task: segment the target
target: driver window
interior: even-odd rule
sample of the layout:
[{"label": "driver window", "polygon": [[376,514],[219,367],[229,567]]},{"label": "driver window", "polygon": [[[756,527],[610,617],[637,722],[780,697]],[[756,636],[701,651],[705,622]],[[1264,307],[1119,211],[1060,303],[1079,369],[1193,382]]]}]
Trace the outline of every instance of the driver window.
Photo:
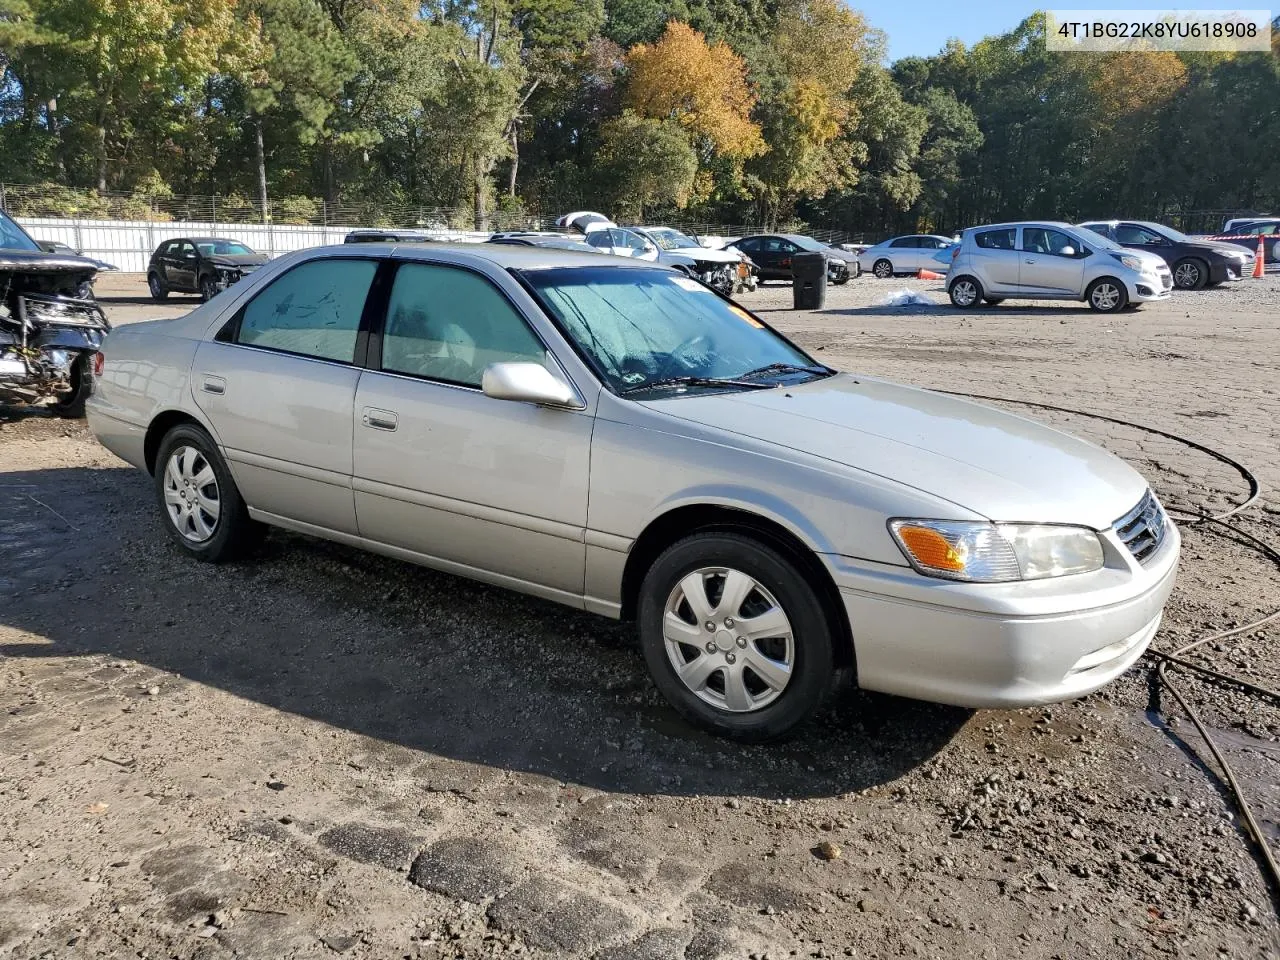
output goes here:
[{"label": "driver window", "polygon": [[1145,245],[1155,245],[1161,243],[1161,238],[1147,230],[1136,225],[1123,224],[1116,226],[1115,235],[1117,243],[1128,246]]},{"label": "driver window", "polygon": [[627,247],[632,250],[638,252],[643,252],[646,245],[644,239],[639,235],[629,231],[617,231],[620,236],[620,240],[619,245]]},{"label": "driver window", "polygon": [[[1065,234],[1055,230],[1043,228],[1023,228],[1023,251],[1060,256],[1073,256],[1079,247],[1078,243]],[[1073,254],[1067,254],[1062,251],[1069,247],[1073,249]]]},{"label": "driver window", "polygon": [[180,250],[180,256],[186,259],[194,259],[196,256],[196,249],[192,243],[182,243]]},{"label": "driver window", "polygon": [[400,266],[396,274],[387,311],[385,328],[382,340],[382,370],[479,388],[485,367],[497,362],[523,362],[546,363],[546,349],[522,318],[496,288],[484,278],[467,270],[432,264],[407,263]]}]

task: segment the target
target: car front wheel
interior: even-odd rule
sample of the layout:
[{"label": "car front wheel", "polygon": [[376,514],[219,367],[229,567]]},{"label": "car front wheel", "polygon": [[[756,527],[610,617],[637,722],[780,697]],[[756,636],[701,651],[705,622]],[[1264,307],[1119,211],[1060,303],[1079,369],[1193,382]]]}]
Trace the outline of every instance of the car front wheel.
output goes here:
[{"label": "car front wheel", "polygon": [[1096,280],[1090,285],[1086,293],[1086,299],[1093,310],[1106,313],[1117,312],[1124,309],[1128,301],[1126,289],[1121,281],[1108,277],[1104,277]]},{"label": "car front wheel", "polygon": [[980,281],[970,276],[965,275],[956,278],[950,285],[948,292],[954,306],[964,309],[971,309],[980,303],[984,296]]},{"label": "car front wheel", "polygon": [[1196,259],[1188,258],[1176,263],[1172,272],[1175,285],[1180,289],[1187,290],[1194,290],[1203,288],[1208,280],[1208,268],[1203,262]]},{"label": "car front wheel", "polygon": [[188,555],[205,562],[219,562],[240,556],[261,536],[262,526],[252,520],[226,465],[207,432],[196,424],[180,424],[170,430],[161,443],[155,467],[156,492],[166,528],[171,537]]},{"label": "car front wheel", "polygon": [[879,279],[885,279],[892,278],[894,274],[893,266],[889,260],[883,258],[876,261],[873,266],[873,275]]},{"label": "car front wheel", "polygon": [[775,740],[791,734],[825,703],[837,680],[833,643],[834,629],[819,598],[793,562],[778,551],[745,535],[729,532],[708,532],[687,537],[666,550],[651,567],[642,585],[638,613],[642,649],[654,681],[667,700],[688,720],[718,735],[751,742]]},{"label": "car front wheel", "polygon": [[200,280],[199,287],[199,292],[202,300],[206,302],[212,299],[218,293],[217,282],[215,276],[211,274],[207,274]]}]

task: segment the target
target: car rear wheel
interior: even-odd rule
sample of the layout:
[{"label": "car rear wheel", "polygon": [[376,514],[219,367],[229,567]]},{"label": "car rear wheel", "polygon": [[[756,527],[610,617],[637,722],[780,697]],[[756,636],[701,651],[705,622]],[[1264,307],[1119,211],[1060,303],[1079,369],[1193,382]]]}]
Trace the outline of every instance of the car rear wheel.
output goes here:
[{"label": "car rear wheel", "polygon": [[873,274],[879,279],[885,279],[892,278],[894,274],[893,266],[889,260],[883,258],[876,261],[873,266]]},{"label": "car rear wheel", "polygon": [[1093,310],[1106,313],[1117,312],[1124,309],[1128,301],[1127,293],[1123,283],[1116,279],[1107,277],[1097,279],[1090,285],[1086,293],[1087,301]]},{"label": "car rear wheel", "polygon": [[148,274],[148,285],[151,297],[157,301],[162,301],[166,299],[169,292],[157,274],[153,272]]},{"label": "car rear wheel", "polygon": [[1178,289],[1188,290],[1201,289],[1207,284],[1209,272],[1204,262],[1193,258],[1188,258],[1177,262],[1172,270],[1174,282]]},{"label": "car rear wheel", "polygon": [[155,469],[156,492],[168,534],[186,554],[205,562],[221,562],[242,555],[261,537],[263,527],[251,518],[226,465],[208,434],[195,424],[182,424],[170,430],[161,443]]},{"label": "car rear wheel", "polygon": [[775,740],[791,734],[823,705],[838,681],[833,645],[835,631],[817,594],[793,562],[781,553],[749,537],[731,532],[706,532],[679,541],[661,555],[648,572],[641,588],[638,611],[641,646],[652,677],[665,698],[688,720],[716,734],[748,742]]},{"label": "car rear wheel", "polygon": [[951,301],[954,306],[964,309],[969,309],[978,305],[984,297],[980,282],[971,276],[965,275],[956,278],[950,285],[948,290]]}]

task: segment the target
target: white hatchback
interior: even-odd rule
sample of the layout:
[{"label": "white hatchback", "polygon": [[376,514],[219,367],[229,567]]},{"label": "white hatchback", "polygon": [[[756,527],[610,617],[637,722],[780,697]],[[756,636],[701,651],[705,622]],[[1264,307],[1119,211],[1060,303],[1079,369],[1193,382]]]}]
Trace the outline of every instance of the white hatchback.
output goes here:
[{"label": "white hatchback", "polygon": [[1150,252],[1122,247],[1105,237],[1063,222],[1012,222],[965,229],[948,277],[947,289],[954,306],[971,309],[981,303],[997,304],[1008,298],[1074,300],[1087,302],[1094,311],[1113,312],[1170,296],[1174,281],[1165,260]]}]

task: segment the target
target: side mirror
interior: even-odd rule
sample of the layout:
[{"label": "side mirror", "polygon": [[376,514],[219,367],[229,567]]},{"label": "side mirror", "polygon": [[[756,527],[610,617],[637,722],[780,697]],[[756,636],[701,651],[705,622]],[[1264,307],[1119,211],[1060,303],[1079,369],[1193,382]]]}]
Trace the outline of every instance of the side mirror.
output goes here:
[{"label": "side mirror", "polygon": [[1076,251],[1074,247],[1068,245],[1063,247],[1060,252],[1062,256],[1069,257],[1073,257],[1076,255]]},{"label": "side mirror", "polygon": [[498,362],[485,367],[482,377],[482,392],[491,398],[561,407],[580,408],[584,405],[572,387],[541,364],[530,362]]}]

